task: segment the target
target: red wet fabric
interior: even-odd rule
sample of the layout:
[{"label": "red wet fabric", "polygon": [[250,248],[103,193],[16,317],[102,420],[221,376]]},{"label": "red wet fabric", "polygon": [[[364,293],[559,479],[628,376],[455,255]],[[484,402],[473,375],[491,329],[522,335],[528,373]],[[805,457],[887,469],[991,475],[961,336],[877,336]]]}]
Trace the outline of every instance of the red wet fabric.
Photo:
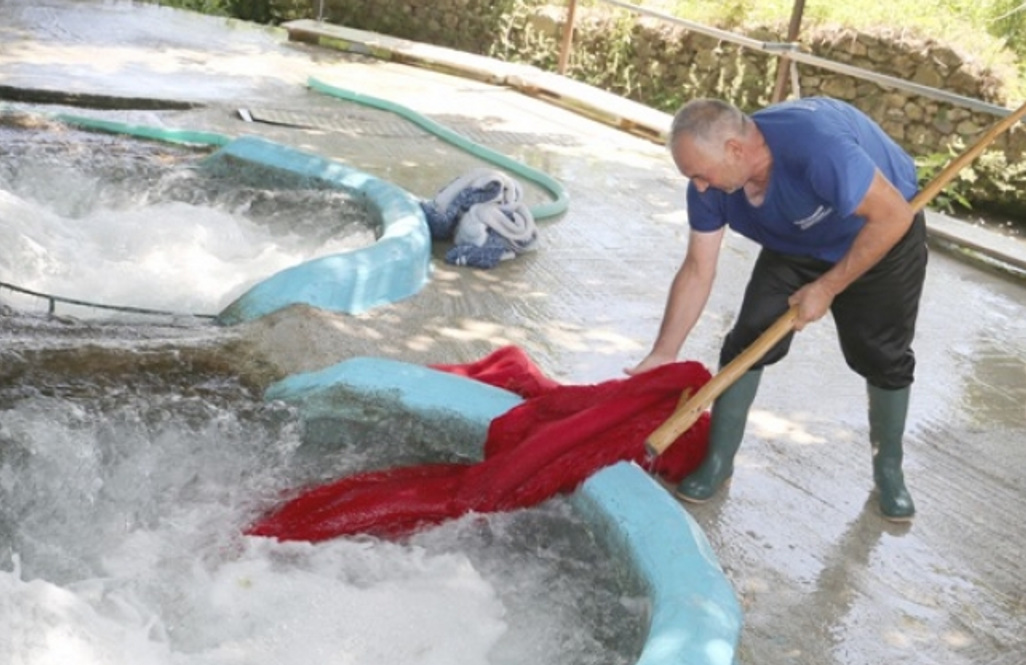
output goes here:
[{"label": "red wet fabric", "polygon": [[458,365],[436,365],[432,368],[472,378],[520,394],[525,401],[490,422],[482,462],[470,464],[431,464],[360,473],[304,491],[251,526],[246,533],[286,540],[320,541],[334,537],[364,533],[393,538],[472,512],[496,512],[532,506],[561,493],[571,492],[596,471],[617,462],[631,459],[674,484],[699,465],[706,452],[709,418],[706,413],[658,457],[650,461],[643,442],[674,411],[684,390],[696,391],[711,378],[709,371],[697,362],[680,362],[662,366],[640,375],[588,385],[563,385],[545,376],[518,347],[505,347],[474,363]]}]

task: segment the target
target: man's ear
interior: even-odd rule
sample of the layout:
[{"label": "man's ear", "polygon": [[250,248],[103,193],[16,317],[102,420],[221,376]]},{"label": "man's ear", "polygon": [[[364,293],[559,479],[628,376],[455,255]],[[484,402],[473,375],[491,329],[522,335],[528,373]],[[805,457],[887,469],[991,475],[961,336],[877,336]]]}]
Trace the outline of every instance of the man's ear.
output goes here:
[{"label": "man's ear", "polygon": [[742,141],[736,137],[730,137],[724,143],[724,154],[738,160],[743,156],[744,148]]}]

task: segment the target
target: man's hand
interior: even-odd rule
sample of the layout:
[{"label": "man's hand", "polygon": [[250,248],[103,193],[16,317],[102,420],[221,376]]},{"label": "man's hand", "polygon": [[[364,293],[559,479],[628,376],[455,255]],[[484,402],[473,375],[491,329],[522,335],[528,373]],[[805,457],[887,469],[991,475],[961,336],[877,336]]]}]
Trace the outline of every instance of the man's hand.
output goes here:
[{"label": "man's hand", "polygon": [[914,218],[914,210],[897,189],[877,169],[866,195],[853,212],[866,221],[848,251],[835,265],[816,280],[806,285],[792,294],[788,301],[790,305],[799,307],[794,330],[800,330],[807,324],[823,317],[829,309],[834,297],[878,263],[901,239],[912,225]]},{"label": "man's hand", "polygon": [[828,312],[834,298],[834,293],[824,284],[819,279],[807,284],[791,295],[788,300],[789,305],[798,307],[797,315],[794,326],[796,331],[802,330],[807,324],[820,319]]},{"label": "man's hand", "polygon": [[624,373],[630,376],[634,376],[655,368],[662,365],[675,362],[677,358],[667,356],[652,352],[638,364],[632,368],[625,368]]}]

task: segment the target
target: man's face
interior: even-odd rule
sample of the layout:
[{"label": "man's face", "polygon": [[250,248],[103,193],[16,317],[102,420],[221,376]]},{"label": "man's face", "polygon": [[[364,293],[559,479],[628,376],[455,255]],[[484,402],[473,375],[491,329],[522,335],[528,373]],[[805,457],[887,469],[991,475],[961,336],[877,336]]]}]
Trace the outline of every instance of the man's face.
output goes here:
[{"label": "man's face", "polygon": [[735,139],[727,139],[720,148],[715,148],[688,135],[679,136],[673,145],[672,156],[679,171],[695,185],[699,192],[704,192],[710,187],[730,194],[742,188],[747,179],[740,153],[740,146]]}]

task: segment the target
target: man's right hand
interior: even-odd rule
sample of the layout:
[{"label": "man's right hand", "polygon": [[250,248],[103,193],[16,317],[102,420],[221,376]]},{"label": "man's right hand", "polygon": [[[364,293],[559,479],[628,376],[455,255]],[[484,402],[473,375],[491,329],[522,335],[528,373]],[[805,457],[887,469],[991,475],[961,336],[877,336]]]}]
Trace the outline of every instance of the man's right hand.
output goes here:
[{"label": "man's right hand", "polygon": [[652,352],[633,368],[625,368],[624,373],[630,376],[635,376],[662,365],[674,362],[676,361],[676,357],[665,356]]}]

